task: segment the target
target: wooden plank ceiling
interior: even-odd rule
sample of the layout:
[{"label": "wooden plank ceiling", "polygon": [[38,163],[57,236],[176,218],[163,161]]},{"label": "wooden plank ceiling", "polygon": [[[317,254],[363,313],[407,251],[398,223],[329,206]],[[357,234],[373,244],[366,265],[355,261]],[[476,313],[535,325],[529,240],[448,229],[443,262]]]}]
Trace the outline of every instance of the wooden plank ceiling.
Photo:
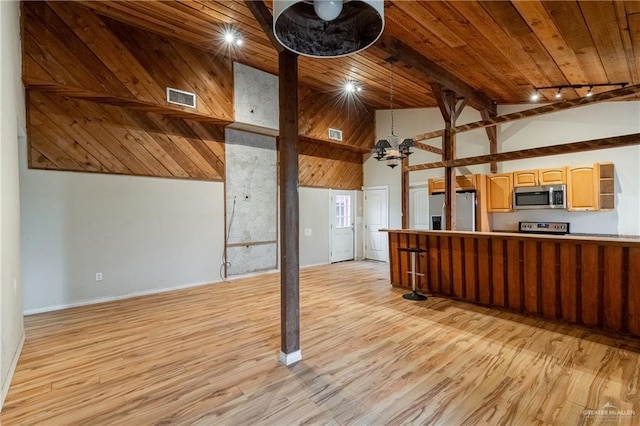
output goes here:
[{"label": "wooden plank ceiling", "polygon": [[[535,87],[597,84],[613,82],[640,84],[640,1],[415,1],[385,1],[385,38],[396,40],[413,49],[422,57],[460,79],[498,103],[527,103]],[[278,73],[276,52],[243,1],[181,0],[168,2],[146,1],[82,1],[83,5],[111,18],[200,47],[209,46],[210,51],[227,55],[238,61],[271,73]],[[358,80],[364,89],[360,96],[364,103],[375,108],[384,109],[389,107],[389,60],[394,54],[392,45],[382,41],[360,54],[338,59],[319,59],[301,58],[299,62],[301,83],[321,92],[339,91],[344,80]],[[400,60],[395,67],[395,106],[401,108],[436,106],[429,81],[433,76]],[[240,48],[229,52],[222,42],[221,35],[225,28],[237,29],[243,33],[245,44]],[[585,89],[564,90],[566,100],[586,95]],[[554,100],[555,90],[541,91],[542,99]],[[605,87],[593,89],[598,92],[614,89]]]}]

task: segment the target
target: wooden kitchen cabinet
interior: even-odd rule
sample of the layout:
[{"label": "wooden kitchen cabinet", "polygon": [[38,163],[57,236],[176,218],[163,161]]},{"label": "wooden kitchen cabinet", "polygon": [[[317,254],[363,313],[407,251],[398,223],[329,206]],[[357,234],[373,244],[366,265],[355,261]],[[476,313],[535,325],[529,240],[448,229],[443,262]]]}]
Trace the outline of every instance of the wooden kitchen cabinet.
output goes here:
[{"label": "wooden kitchen cabinet", "polygon": [[502,173],[500,174],[492,174],[486,176],[487,196],[487,212],[507,212],[512,211],[512,200],[513,178],[513,173]]},{"label": "wooden kitchen cabinet", "polygon": [[567,182],[566,177],[566,167],[558,167],[556,168],[549,168],[539,169],[538,173],[539,181],[539,185],[548,185],[563,184]]},{"label": "wooden kitchen cabinet", "polygon": [[[473,175],[465,175],[456,177],[456,191],[477,190],[477,175]],[[428,180],[428,190],[430,195],[434,193],[445,193],[445,177],[442,178],[433,178]]]},{"label": "wooden kitchen cabinet", "polygon": [[615,207],[614,168],[613,163],[599,163],[599,173],[600,177],[599,184],[599,210],[613,210]]},{"label": "wooden kitchen cabinet", "polygon": [[598,210],[600,205],[599,201],[600,169],[598,164],[587,164],[589,165],[569,166],[567,169],[567,209],[570,211],[593,211]]},{"label": "wooden kitchen cabinet", "polygon": [[539,171],[537,170],[526,170],[520,171],[513,172],[513,187],[533,186],[537,186],[539,181],[538,177]]}]

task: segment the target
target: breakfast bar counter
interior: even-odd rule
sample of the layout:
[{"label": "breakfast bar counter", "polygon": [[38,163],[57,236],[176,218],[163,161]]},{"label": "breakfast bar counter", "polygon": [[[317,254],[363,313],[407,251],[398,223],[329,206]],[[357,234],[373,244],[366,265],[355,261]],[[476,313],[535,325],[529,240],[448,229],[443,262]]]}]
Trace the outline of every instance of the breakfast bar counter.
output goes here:
[{"label": "breakfast bar counter", "polygon": [[425,250],[417,256],[417,271],[424,276],[416,276],[416,288],[421,292],[549,318],[590,327],[595,327],[640,336],[640,238],[570,236],[485,232],[401,230],[384,230],[389,236],[390,279],[393,286],[411,289],[410,256],[400,248],[421,248]]}]

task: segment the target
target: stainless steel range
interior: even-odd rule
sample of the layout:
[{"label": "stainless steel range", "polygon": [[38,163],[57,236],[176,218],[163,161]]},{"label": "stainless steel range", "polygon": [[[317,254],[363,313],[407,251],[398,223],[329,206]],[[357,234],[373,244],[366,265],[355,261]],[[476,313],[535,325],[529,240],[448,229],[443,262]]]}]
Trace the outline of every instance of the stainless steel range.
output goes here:
[{"label": "stainless steel range", "polygon": [[518,231],[521,233],[552,234],[560,235],[569,234],[569,223],[565,222],[533,222],[523,221],[519,222],[519,226]]}]

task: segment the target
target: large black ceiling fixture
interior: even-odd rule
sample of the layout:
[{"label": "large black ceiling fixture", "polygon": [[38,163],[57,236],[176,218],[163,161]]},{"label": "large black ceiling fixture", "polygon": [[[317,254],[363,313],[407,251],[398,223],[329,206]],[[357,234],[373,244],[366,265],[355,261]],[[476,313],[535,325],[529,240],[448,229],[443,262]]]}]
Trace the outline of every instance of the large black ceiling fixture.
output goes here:
[{"label": "large black ceiling fixture", "polygon": [[280,43],[287,49],[301,55],[317,58],[332,58],[346,56],[360,51],[372,45],[382,34],[384,27],[384,0],[315,0],[311,1],[289,0],[273,0],[273,28],[275,36]]}]

